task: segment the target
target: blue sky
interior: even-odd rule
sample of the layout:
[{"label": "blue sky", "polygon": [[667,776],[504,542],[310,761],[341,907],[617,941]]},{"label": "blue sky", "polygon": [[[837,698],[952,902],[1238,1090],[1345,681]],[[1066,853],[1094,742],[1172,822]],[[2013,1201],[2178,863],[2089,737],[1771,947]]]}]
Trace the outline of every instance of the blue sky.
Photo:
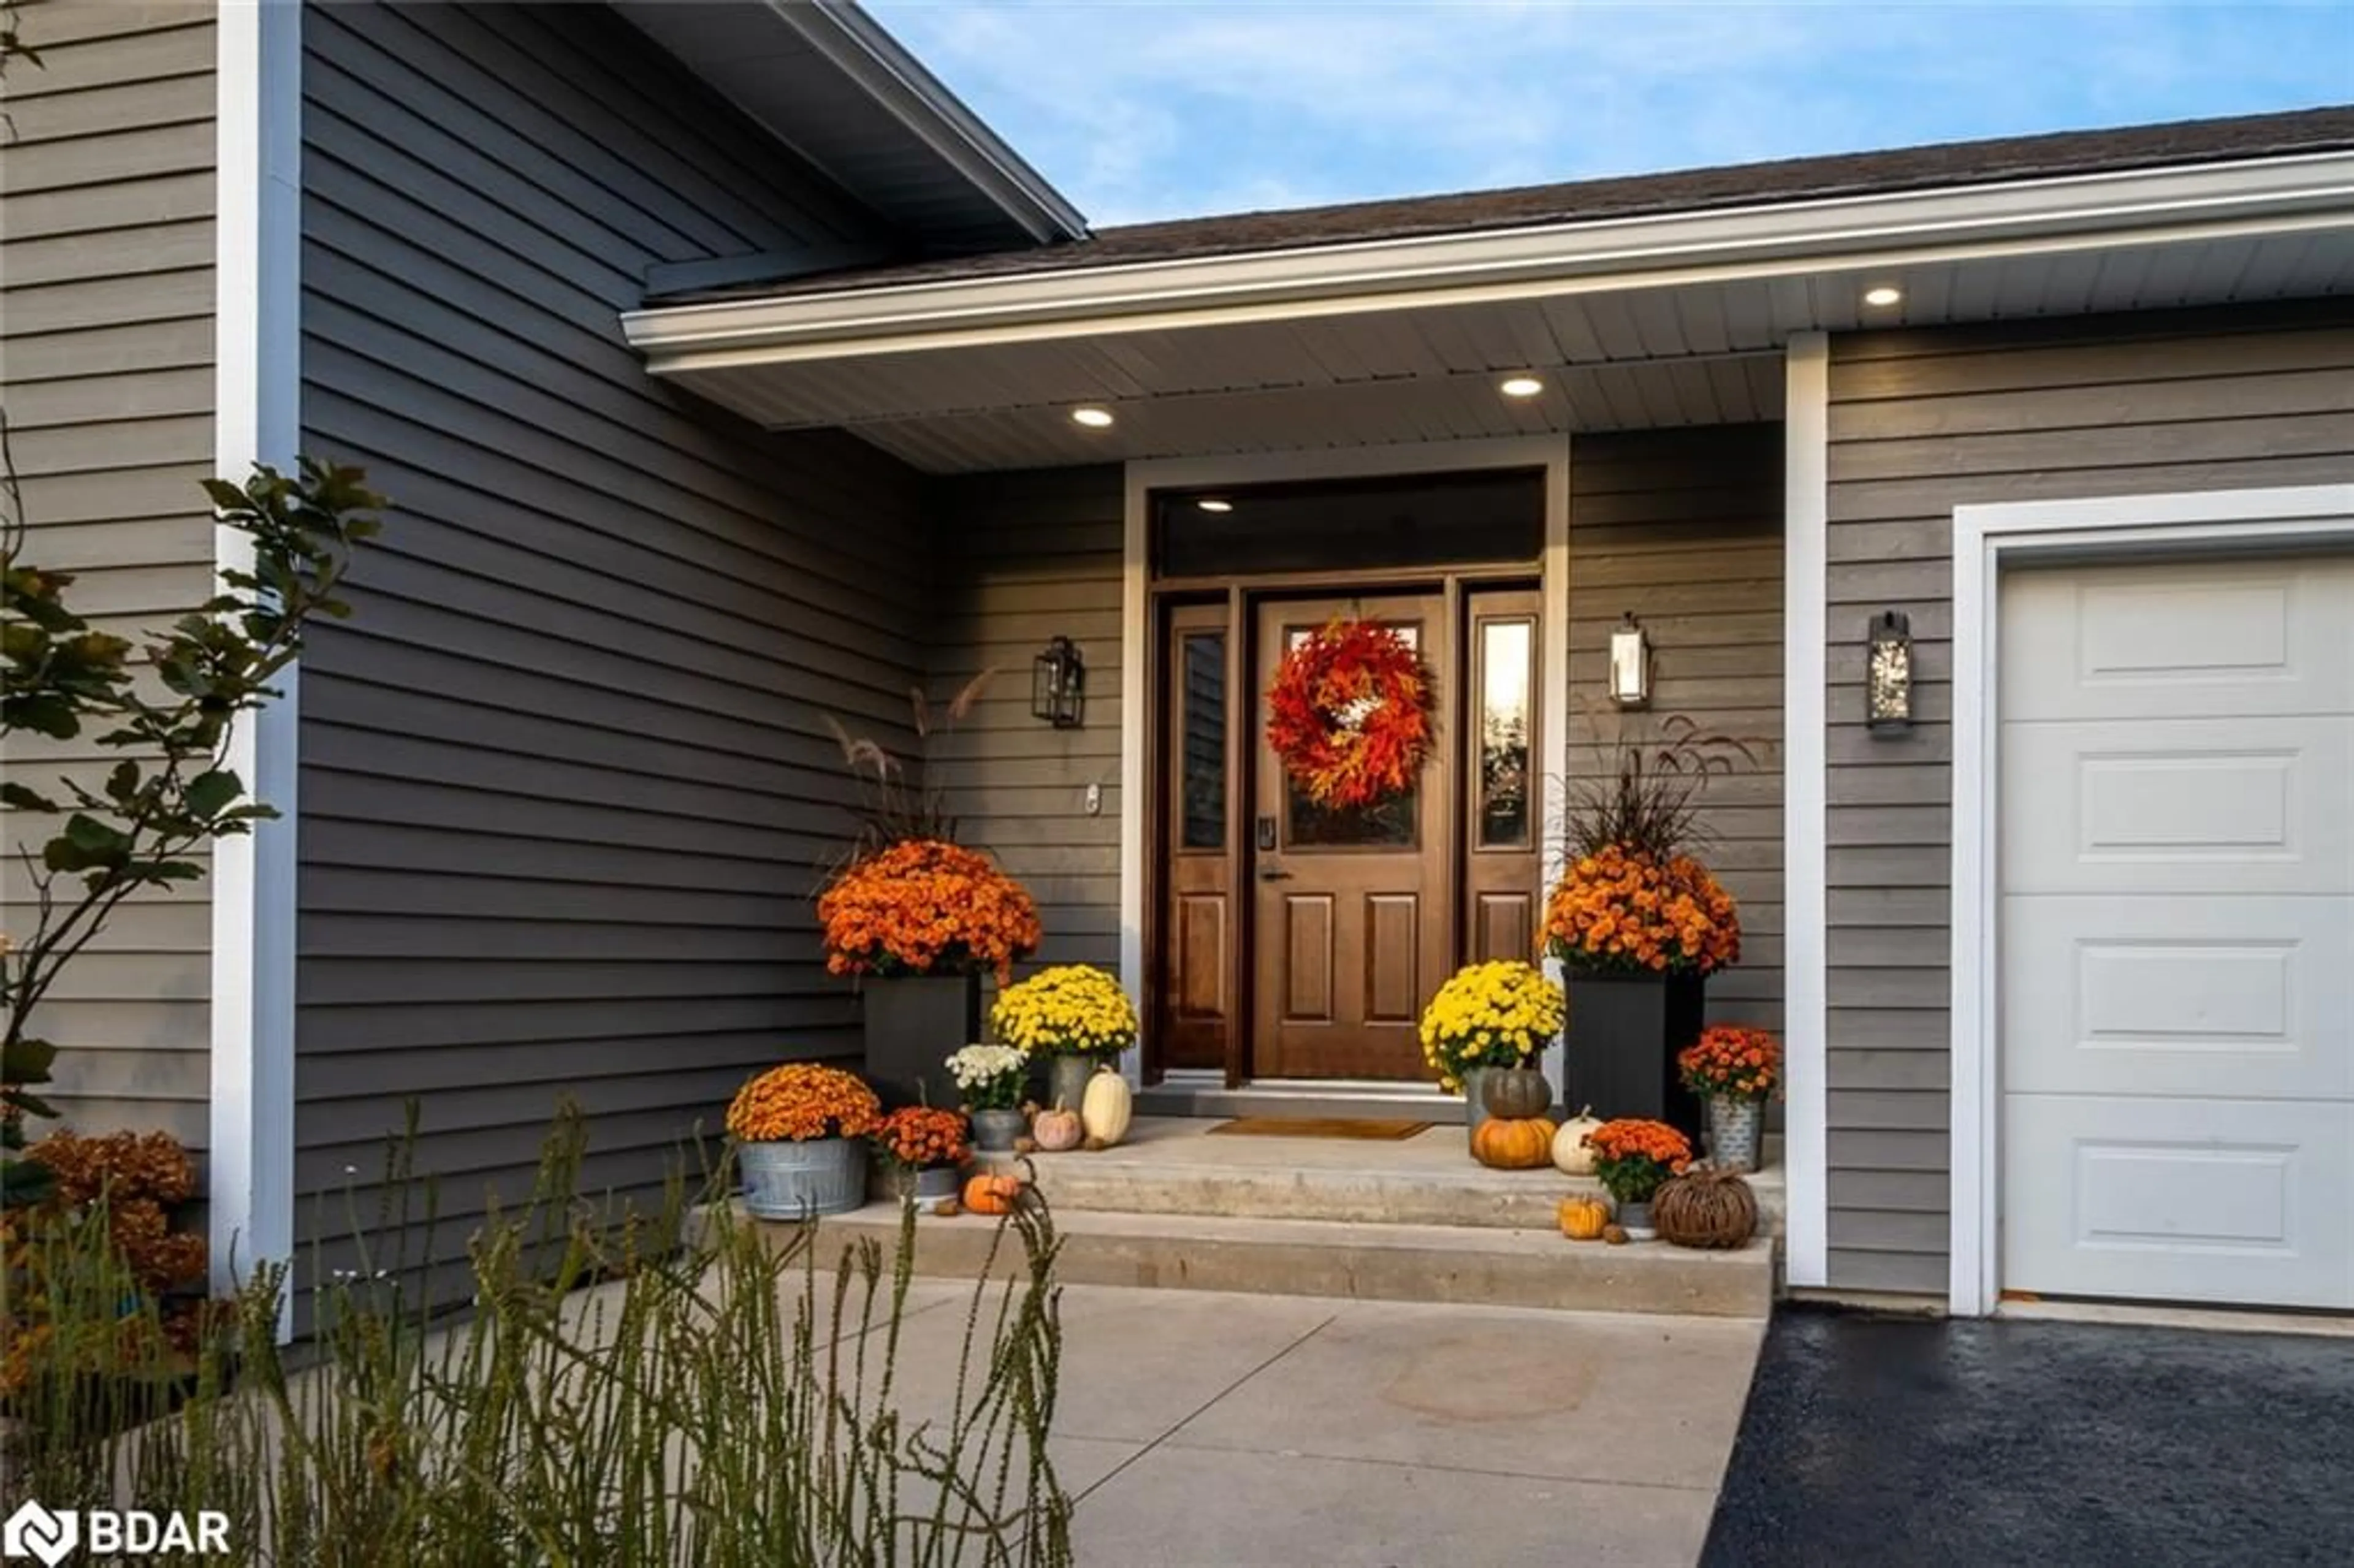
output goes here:
[{"label": "blue sky", "polygon": [[1898,5],[1482,4],[1123,3],[1119,0],[869,0],[871,11],[1097,224],[1558,180],[2021,132],[2278,110],[2354,101],[2354,0],[2334,4]]}]

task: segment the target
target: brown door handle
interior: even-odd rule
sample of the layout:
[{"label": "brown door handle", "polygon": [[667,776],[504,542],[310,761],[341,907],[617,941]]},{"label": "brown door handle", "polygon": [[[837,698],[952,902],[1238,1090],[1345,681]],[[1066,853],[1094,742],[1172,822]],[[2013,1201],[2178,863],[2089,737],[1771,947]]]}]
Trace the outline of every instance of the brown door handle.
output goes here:
[{"label": "brown door handle", "polygon": [[1288,870],[1278,867],[1265,867],[1258,874],[1260,880],[1267,882],[1273,882],[1292,879],[1293,874]]}]

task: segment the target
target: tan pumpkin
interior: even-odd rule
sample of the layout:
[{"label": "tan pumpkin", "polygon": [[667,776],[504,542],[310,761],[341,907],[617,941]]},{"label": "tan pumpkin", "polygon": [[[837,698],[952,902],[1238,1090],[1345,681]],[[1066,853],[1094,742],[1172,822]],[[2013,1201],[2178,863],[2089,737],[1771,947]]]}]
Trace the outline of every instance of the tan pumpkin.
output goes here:
[{"label": "tan pumpkin", "polygon": [[1574,1196],[1562,1200],[1558,1207],[1558,1219],[1561,1231],[1565,1237],[1577,1241],[1592,1241],[1600,1239],[1610,1218],[1610,1208],[1602,1199],[1592,1196]]},{"label": "tan pumpkin", "polygon": [[1480,1163],[1498,1169],[1532,1170],[1547,1164],[1556,1127],[1549,1118],[1540,1117],[1524,1118],[1490,1118],[1481,1125],[1472,1140],[1472,1154]]},{"label": "tan pumpkin", "polygon": [[1133,1094],[1126,1079],[1116,1067],[1102,1064],[1089,1079],[1082,1098],[1080,1112],[1086,1138],[1101,1149],[1117,1145],[1129,1129],[1133,1114]]},{"label": "tan pumpkin", "polygon": [[1594,1174],[1596,1157],[1585,1139],[1604,1123],[1592,1116],[1590,1106],[1580,1110],[1577,1116],[1562,1123],[1553,1139],[1550,1157],[1556,1168],[1568,1175],[1588,1176]]},{"label": "tan pumpkin", "polygon": [[979,1214],[1002,1215],[1009,1213],[1019,1201],[1024,1185],[1019,1177],[1002,1173],[984,1173],[972,1176],[966,1182],[962,1191],[962,1204],[965,1209]]},{"label": "tan pumpkin", "polygon": [[1058,1103],[1053,1109],[1039,1111],[1032,1125],[1032,1136],[1041,1151],[1053,1152],[1067,1151],[1077,1148],[1086,1135],[1080,1113]]}]

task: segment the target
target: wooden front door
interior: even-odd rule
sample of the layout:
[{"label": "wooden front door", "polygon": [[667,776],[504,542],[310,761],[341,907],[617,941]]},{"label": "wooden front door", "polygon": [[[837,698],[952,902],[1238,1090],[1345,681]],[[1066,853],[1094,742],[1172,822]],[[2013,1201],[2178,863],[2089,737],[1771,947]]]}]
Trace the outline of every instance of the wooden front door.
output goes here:
[{"label": "wooden front door", "polygon": [[[1256,612],[1257,696],[1249,858],[1254,893],[1252,1072],[1257,1076],[1415,1078],[1426,1075],[1417,1039],[1419,1012],[1450,968],[1453,948],[1452,834],[1457,747],[1443,696],[1456,689],[1447,596],[1431,592],[1340,599],[1285,599],[1260,603]],[[1266,741],[1265,694],[1284,651],[1339,616],[1392,624],[1421,650],[1437,694],[1437,743],[1416,788],[1368,808],[1340,810],[1320,807],[1293,783]]]}]

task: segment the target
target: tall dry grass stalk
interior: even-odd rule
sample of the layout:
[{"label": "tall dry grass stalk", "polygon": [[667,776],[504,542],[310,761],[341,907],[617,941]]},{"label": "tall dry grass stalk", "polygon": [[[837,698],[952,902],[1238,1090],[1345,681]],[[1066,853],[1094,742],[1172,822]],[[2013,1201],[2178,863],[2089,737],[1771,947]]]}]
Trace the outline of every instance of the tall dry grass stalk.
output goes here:
[{"label": "tall dry grass stalk", "polygon": [[[376,1221],[312,1298],[309,1337],[291,1351],[276,1343],[284,1272],[261,1271],[237,1304],[235,1335],[205,1351],[175,1411],[92,1400],[90,1380],[43,1390],[18,1413],[2,1510],[35,1496],[49,1506],[225,1511],[239,1561],[281,1568],[487,1568],[535,1564],[632,1568],[978,1564],[1047,1568],[1070,1562],[1070,1506],[1046,1451],[1061,1349],[1052,1219],[1042,1206],[1014,1215],[997,1234],[1011,1268],[983,1276],[964,1309],[953,1387],[910,1390],[900,1377],[913,1256],[913,1208],[892,1252],[870,1241],[822,1259],[812,1227],[760,1227],[723,1202],[726,1180],[676,1181],[657,1212],[610,1214],[580,1190],[581,1123],[568,1112],[549,1136],[532,1201],[482,1221],[469,1237],[456,1299],[432,1292],[433,1193],[397,1151]],[[101,1324],[122,1308],[94,1272],[88,1289],[58,1308]]]}]

